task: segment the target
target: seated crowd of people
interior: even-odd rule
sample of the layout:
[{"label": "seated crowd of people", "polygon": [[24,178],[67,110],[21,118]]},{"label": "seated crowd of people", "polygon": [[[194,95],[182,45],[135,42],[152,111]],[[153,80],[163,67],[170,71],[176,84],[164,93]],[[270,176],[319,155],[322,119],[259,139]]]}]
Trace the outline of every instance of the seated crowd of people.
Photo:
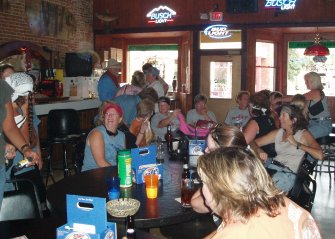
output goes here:
[{"label": "seated crowd of people", "polygon": [[[305,82],[309,92],[303,95],[283,96],[280,92],[260,91],[251,95],[246,91],[239,92],[236,98],[237,106],[229,110],[224,121],[221,125],[213,112],[207,108],[207,96],[203,94],[196,95],[194,99],[194,109],[189,110],[185,118],[180,109],[171,109],[171,100],[166,95],[169,87],[159,76],[159,70],[150,64],[144,64],[142,71],[134,71],[131,84],[120,87],[118,81],[120,66],[115,60],[108,62],[107,72],[102,76],[98,84],[99,99],[103,102],[95,119],[95,127],[87,134],[82,171],[101,167],[116,166],[117,150],[147,146],[158,140],[163,140],[167,131],[167,126],[171,126],[172,135],[176,138],[186,135],[196,127],[199,121],[211,122],[213,126],[206,139],[207,148],[198,161],[198,173],[203,183],[203,187],[194,194],[191,202],[194,210],[200,213],[212,212],[219,228],[207,238],[263,238],[276,235],[282,238],[292,238],[296,235],[313,235],[315,239],[321,237],[314,220],[310,214],[286,197],[292,188],[300,165],[306,153],[316,160],[323,160],[323,151],[315,139],[329,134],[331,130],[331,121],[326,98],[323,92],[320,76],[313,72],[305,74]],[[16,123],[25,138],[40,156],[40,148],[38,138],[38,119],[34,111],[31,96],[33,89],[33,79],[24,73],[12,73],[4,78],[14,90],[11,101]],[[22,159],[22,154],[10,154],[16,147],[7,141],[6,150],[8,159],[14,158],[14,164]],[[31,163],[43,167],[39,157],[29,152],[36,160]],[[45,201],[45,190],[40,193],[41,201]],[[38,182],[43,183],[39,177]],[[28,118],[19,117],[24,115]]]}]

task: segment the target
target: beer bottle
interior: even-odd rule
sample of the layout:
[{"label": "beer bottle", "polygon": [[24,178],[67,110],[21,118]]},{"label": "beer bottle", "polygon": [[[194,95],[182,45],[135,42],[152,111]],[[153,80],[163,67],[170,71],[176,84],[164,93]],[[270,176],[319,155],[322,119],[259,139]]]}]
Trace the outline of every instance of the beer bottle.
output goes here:
[{"label": "beer bottle", "polygon": [[127,239],[135,239],[136,237],[136,232],[135,227],[134,216],[128,215],[127,217],[126,228],[127,226],[126,235]]},{"label": "beer bottle", "polygon": [[167,132],[165,136],[165,140],[166,140],[168,151],[171,153],[173,149],[173,137],[171,129],[171,127],[170,123],[167,127]]},{"label": "beer bottle", "polygon": [[191,175],[188,164],[184,162],[183,169],[183,171],[181,179],[181,203],[183,207],[191,207],[191,200],[193,193],[193,181],[191,177]]}]

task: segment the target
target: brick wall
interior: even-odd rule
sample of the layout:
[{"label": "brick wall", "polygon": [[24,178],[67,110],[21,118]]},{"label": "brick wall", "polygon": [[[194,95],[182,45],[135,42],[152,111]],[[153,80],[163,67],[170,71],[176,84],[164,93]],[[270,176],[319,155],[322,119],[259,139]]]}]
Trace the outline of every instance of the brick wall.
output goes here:
[{"label": "brick wall", "polygon": [[[28,20],[28,13],[27,8],[33,6],[37,8],[41,7],[42,1],[40,0],[11,0],[9,3],[9,7],[7,10],[0,12],[0,45],[13,41],[29,41],[41,47],[46,46],[54,52],[54,57],[60,58],[55,60],[60,64],[53,67],[63,67],[65,52],[88,50],[93,50],[93,32],[92,28],[93,12],[93,0],[44,0],[44,3],[50,4],[57,7],[59,9],[63,7],[63,9],[73,16],[73,19],[75,31],[68,35],[59,37],[49,33],[36,34],[30,29],[29,24],[34,24],[34,22]],[[30,15],[31,20],[34,15]],[[58,27],[53,27],[53,29],[58,29]]]}]

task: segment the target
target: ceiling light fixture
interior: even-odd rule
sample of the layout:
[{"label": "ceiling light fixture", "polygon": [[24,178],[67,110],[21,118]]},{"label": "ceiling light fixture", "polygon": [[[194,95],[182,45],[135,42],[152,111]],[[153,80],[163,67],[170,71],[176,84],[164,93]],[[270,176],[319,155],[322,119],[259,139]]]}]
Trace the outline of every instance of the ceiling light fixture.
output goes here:
[{"label": "ceiling light fixture", "polygon": [[314,44],[313,44],[305,49],[304,54],[305,55],[310,56],[314,56],[313,59],[314,62],[323,62],[323,63],[327,61],[326,55],[329,55],[329,49],[325,46],[320,43],[320,39],[321,39],[318,33],[316,35]]}]

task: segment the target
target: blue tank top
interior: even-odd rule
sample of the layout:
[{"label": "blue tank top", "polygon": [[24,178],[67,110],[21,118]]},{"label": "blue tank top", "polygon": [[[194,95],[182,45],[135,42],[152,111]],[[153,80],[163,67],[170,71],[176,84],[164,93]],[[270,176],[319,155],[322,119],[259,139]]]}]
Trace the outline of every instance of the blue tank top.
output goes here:
[{"label": "blue tank top", "polygon": [[[106,131],[105,127],[102,124],[91,131],[90,133],[95,130],[97,130],[101,132],[103,136],[103,138],[105,145],[105,157],[106,161],[110,163],[113,167],[117,165],[116,159],[117,155],[117,151],[125,149],[125,136],[123,132],[119,131],[117,135],[113,137],[109,136]],[[92,154],[91,148],[86,141],[82,171],[98,168],[98,166]]]}]

